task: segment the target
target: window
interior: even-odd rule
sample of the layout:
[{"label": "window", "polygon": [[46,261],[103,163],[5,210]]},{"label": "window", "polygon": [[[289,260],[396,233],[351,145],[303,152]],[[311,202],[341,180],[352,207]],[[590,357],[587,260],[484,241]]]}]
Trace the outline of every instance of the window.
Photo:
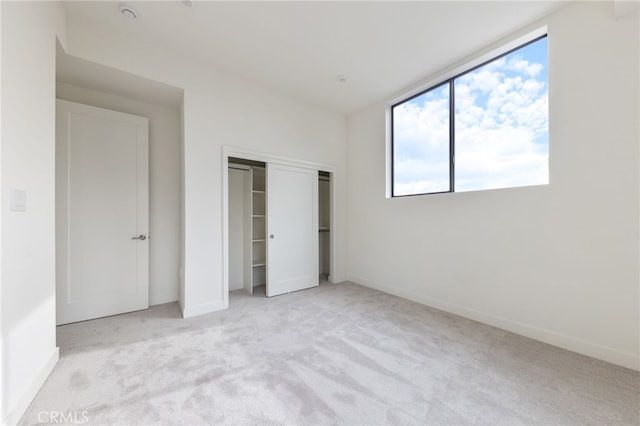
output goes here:
[{"label": "window", "polygon": [[402,101],[391,107],[392,196],[398,196],[504,188],[548,184],[548,104],[547,39],[545,35]]}]

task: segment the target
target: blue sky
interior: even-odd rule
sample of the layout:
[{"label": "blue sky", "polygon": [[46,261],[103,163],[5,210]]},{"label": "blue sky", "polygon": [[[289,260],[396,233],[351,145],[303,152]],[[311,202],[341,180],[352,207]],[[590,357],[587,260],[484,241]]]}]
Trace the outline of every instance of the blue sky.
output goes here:
[{"label": "blue sky", "polygon": [[[547,40],[544,38],[455,79],[456,191],[463,191],[542,184],[548,183],[548,107]],[[394,195],[449,191],[448,157],[449,139],[449,100],[448,83],[394,108]]]}]

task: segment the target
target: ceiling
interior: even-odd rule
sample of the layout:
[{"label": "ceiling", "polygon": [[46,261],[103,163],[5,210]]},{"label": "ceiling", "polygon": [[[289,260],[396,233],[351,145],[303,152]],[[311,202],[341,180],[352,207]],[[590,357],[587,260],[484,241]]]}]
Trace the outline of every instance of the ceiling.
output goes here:
[{"label": "ceiling", "polygon": [[[221,71],[230,73],[287,93],[297,98],[346,114],[354,112],[374,102],[384,99],[563,6],[567,1],[414,1],[410,2],[388,1],[299,1],[293,2],[197,1],[194,8],[185,8],[178,0],[160,1],[124,2],[137,10],[137,20],[126,19],[119,11],[118,2],[104,1],[64,2],[69,26],[78,20],[109,27],[123,35],[141,37],[182,52]],[[339,75],[346,76],[347,82],[336,81]]]}]

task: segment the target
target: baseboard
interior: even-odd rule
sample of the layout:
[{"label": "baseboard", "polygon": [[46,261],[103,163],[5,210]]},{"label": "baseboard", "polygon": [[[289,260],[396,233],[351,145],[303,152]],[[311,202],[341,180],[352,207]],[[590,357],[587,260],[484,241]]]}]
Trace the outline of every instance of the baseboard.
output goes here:
[{"label": "baseboard", "polygon": [[185,318],[184,315],[184,308],[183,301],[180,299],[177,300],[179,309],[182,317]]},{"label": "baseboard", "polygon": [[180,303],[183,318],[188,318],[204,314],[226,309],[228,308],[228,304],[223,301],[214,301],[187,307],[183,307]]},{"label": "baseboard", "polygon": [[154,306],[174,302],[178,300],[178,295],[172,292],[173,293],[167,293],[156,295],[152,298],[150,296],[149,303],[150,306]]},{"label": "baseboard", "polygon": [[334,284],[343,282],[348,280],[347,276],[343,274],[337,274],[334,276],[330,276],[329,281]]},{"label": "baseboard", "polygon": [[229,292],[241,290],[245,289],[243,283],[229,283]]},{"label": "baseboard", "polygon": [[37,394],[59,360],[59,348],[56,347],[47,362],[42,367],[35,378],[17,402],[14,407],[9,408],[7,416],[2,421],[2,425],[16,425],[27,409]]},{"label": "baseboard", "polygon": [[464,306],[426,297],[412,292],[384,285],[356,276],[350,276],[349,281],[438,309],[443,311],[486,324],[536,340],[574,352],[621,366],[640,372],[640,354],[627,353],[545,329],[522,323],[472,309]]}]

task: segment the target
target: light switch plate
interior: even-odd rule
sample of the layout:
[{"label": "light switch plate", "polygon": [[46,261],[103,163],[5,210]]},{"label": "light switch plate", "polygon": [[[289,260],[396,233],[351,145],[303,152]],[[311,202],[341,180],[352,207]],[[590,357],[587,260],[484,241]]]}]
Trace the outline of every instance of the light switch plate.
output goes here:
[{"label": "light switch plate", "polygon": [[27,196],[26,191],[14,188],[12,188],[11,205],[11,211],[22,212],[26,211],[26,206]]}]

